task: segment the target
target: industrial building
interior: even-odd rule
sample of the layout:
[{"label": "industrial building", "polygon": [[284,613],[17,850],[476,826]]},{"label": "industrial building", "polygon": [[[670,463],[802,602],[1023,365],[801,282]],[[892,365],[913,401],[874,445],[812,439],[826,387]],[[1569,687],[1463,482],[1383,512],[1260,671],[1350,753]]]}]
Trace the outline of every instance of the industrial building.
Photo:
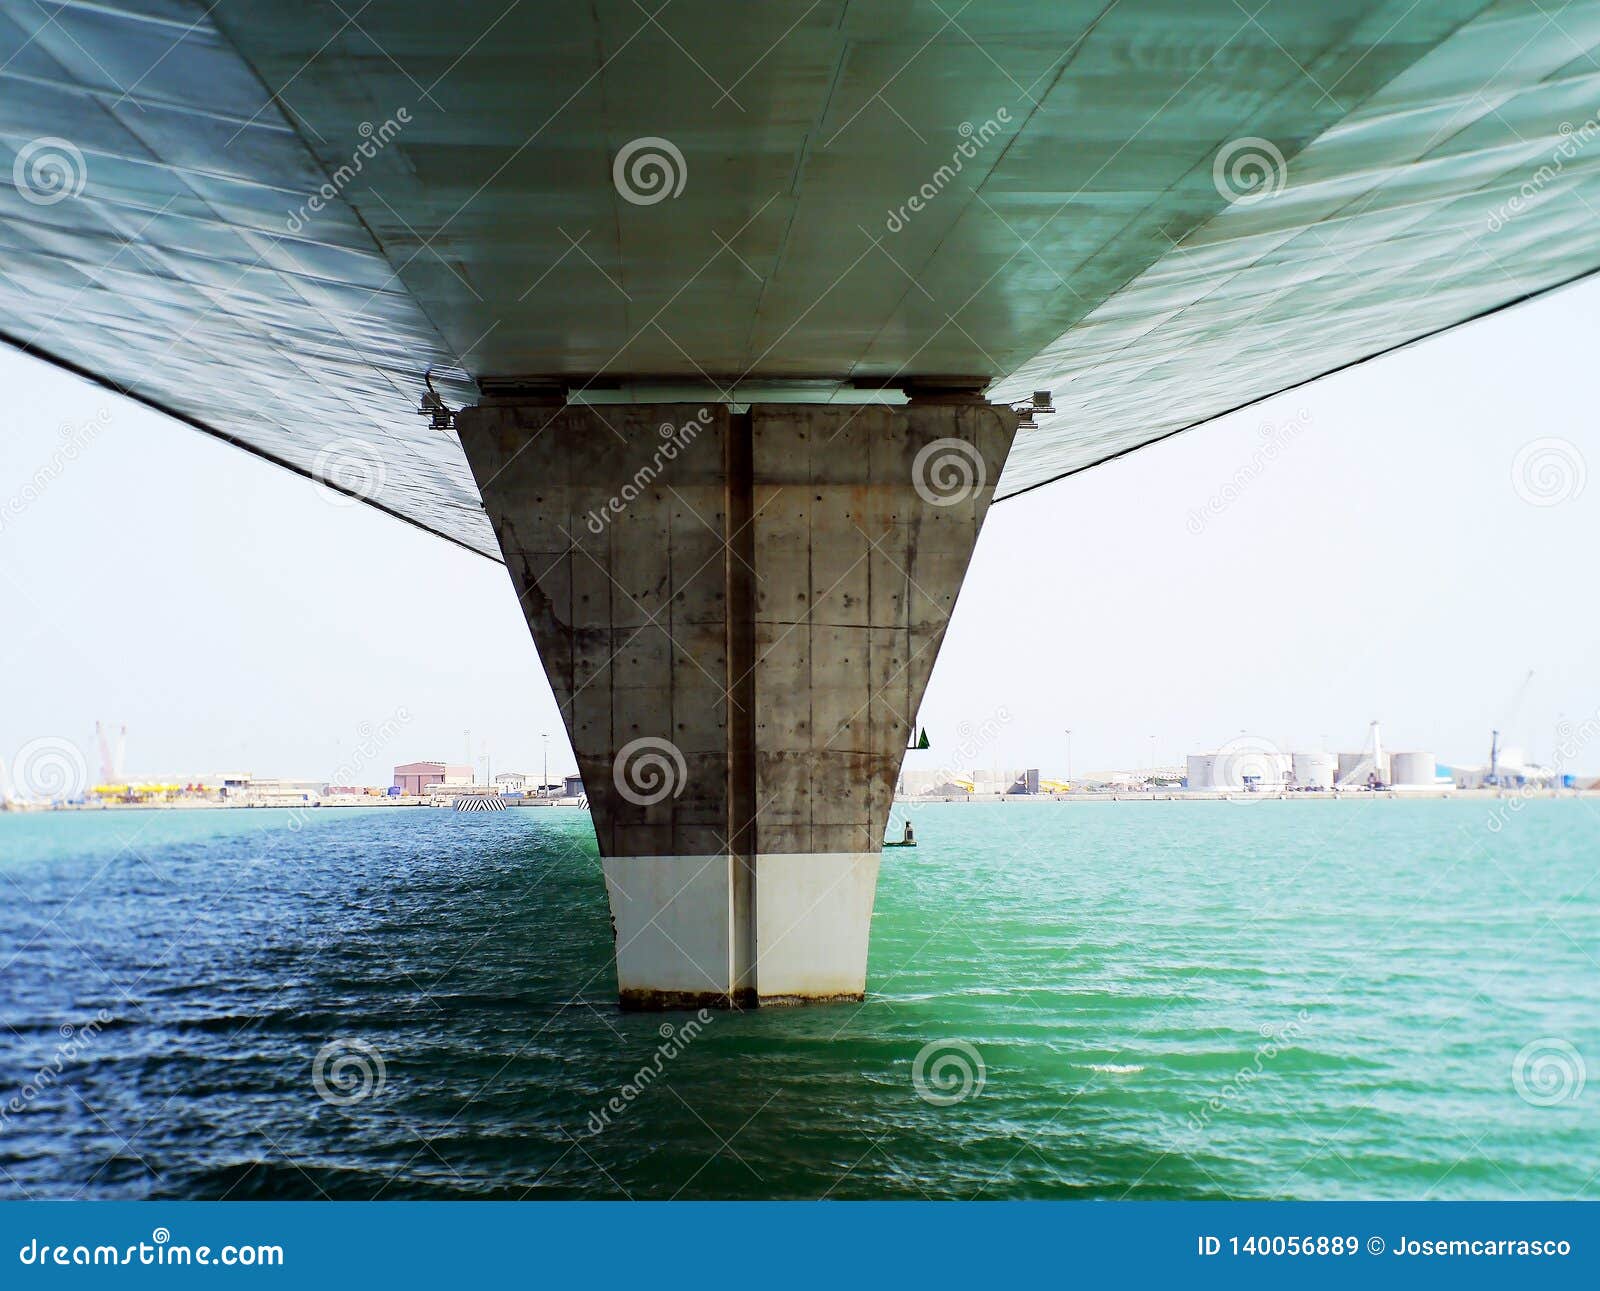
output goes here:
[{"label": "industrial building", "polygon": [[428,793],[432,786],[451,787],[464,787],[474,784],[474,775],[471,766],[439,762],[415,762],[395,766],[392,785],[403,795],[422,795]]},{"label": "industrial building", "polygon": [[1493,749],[1490,762],[1478,766],[1450,768],[1450,775],[1456,787],[1466,789],[1497,788],[1525,789],[1530,788],[1574,788],[1578,786],[1578,777],[1565,775],[1555,769],[1529,760],[1521,749],[1510,747]]}]

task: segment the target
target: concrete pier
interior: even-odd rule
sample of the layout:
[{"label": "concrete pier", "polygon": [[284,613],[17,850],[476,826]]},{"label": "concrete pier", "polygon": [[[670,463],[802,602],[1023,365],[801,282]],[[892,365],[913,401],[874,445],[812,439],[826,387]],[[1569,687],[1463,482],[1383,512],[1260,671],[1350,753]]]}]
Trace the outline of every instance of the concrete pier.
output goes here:
[{"label": "concrete pier", "polygon": [[771,404],[736,413],[724,404],[575,406],[516,397],[491,399],[458,415],[461,438],[572,741],[591,804],[616,933],[619,994],[624,1007],[725,1006],[861,998],[879,857],[896,778],[928,678],[1017,423],[1015,413],[973,397],[946,396],[901,407]]}]

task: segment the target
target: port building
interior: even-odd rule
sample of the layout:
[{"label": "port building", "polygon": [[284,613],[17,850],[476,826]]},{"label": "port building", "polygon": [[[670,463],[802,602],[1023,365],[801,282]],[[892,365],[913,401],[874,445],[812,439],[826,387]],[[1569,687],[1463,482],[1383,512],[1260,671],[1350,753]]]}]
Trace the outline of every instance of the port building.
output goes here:
[{"label": "port building", "polygon": [[393,775],[393,785],[404,795],[422,795],[428,793],[433,786],[446,787],[465,787],[474,784],[474,776],[471,766],[439,762],[415,762],[396,766]]}]

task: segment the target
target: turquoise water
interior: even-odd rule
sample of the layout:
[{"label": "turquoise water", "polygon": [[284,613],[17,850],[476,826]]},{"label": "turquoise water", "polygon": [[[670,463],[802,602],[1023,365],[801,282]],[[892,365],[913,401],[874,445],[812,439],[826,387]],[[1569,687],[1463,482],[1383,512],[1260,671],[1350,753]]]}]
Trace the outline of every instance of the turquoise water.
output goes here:
[{"label": "turquoise water", "polygon": [[606,907],[587,816],[566,809],[461,815],[428,810],[289,814],[284,811],[0,816],[0,1196],[335,1197],[1059,1197],[1550,1198],[1600,1195],[1600,806],[1570,801],[1496,802],[1017,803],[916,808],[918,849],[885,853],[865,1004],[726,1015],[622,1015],[614,1009]]}]

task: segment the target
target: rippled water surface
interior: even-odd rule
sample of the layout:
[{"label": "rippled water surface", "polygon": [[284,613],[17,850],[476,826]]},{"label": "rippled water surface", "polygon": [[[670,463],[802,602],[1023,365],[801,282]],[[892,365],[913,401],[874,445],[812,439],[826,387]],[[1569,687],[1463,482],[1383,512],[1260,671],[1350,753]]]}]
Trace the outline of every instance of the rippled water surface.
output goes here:
[{"label": "rippled water surface", "polygon": [[0,1196],[337,1197],[1072,1197],[1600,1197],[1600,806],[1570,799],[1507,809],[1490,802],[1018,803],[917,808],[918,849],[885,853],[865,1004],[716,1016],[695,1034],[691,1015],[624,1015],[615,1010],[607,913],[588,816],[563,808],[463,815],[433,810],[314,811],[295,829],[286,811],[84,813],[0,817]]}]

